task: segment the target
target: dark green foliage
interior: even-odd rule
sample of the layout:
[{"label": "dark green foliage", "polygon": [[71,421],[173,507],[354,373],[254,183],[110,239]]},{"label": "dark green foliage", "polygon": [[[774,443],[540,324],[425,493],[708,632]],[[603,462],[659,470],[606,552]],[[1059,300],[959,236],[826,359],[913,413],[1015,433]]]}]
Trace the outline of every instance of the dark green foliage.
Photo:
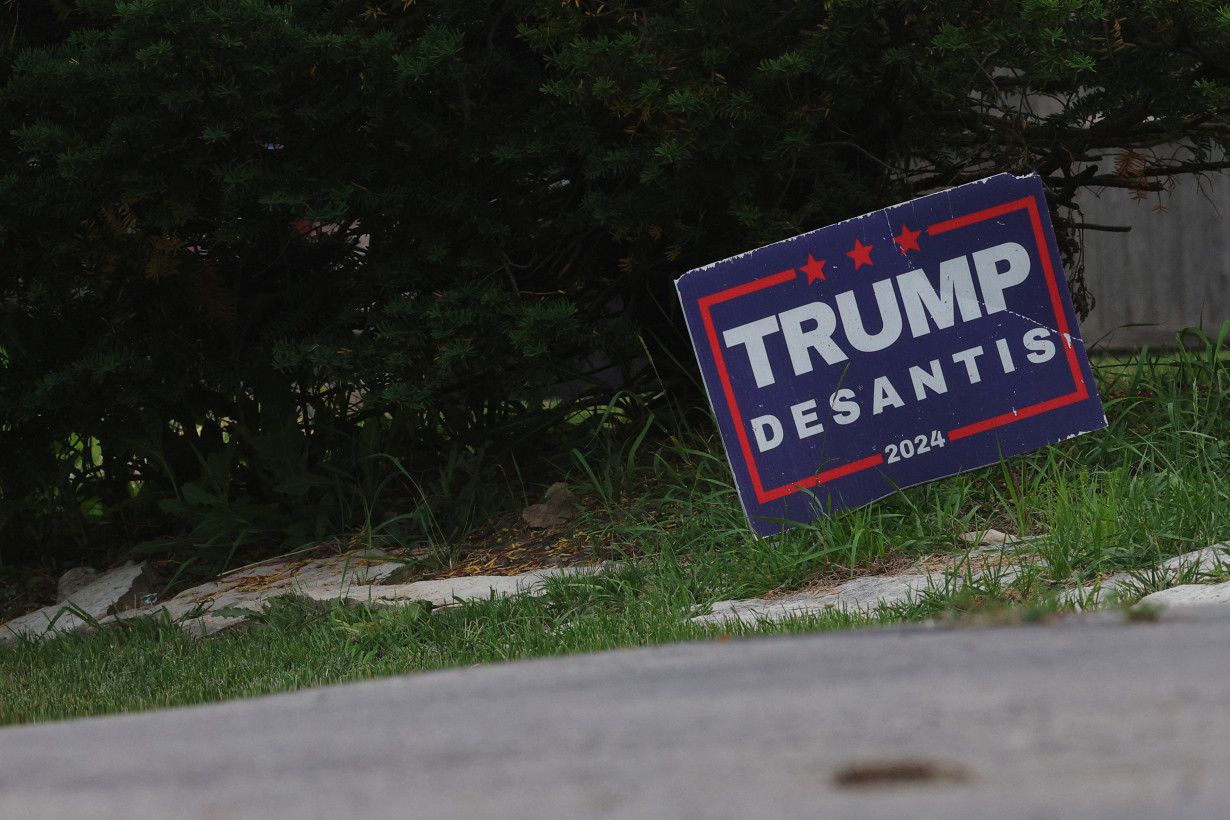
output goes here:
[{"label": "dark green foliage", "polygon": [[[0,181],[4,295],[16,301],[3,320],[3,501],[11,523],[47,522],[51,503],[77,532],[25,531],[26,542],[85,535],[76,520],[81,500],[97,496],[112,514],[134,507],[146,519],[156,509],[196,523],[192,541],[214,545],[284,528],[287,521],[340,528],[362,522],[364,490],[380,486],[370,455],[386,449],[422,470],[453,448],[475,453],[542,425],[543,388],[600,339],[580,332],[575,309],[554,281],[518,280],[518,262],[533,242],[543,198],[534,161],[495,175],[483,159],[510,142],[503,130],[528,117],[517,92],[537,84],[539,68],[509,31],[491,31],[486,4],[397,9],[381,17],[356,4],[226,2],[80,2],[67,17],[75,32],[66,40],[15,53],[0,103],[12,128]],[[364,486],[338,500],[337,482]]]},{"label": "dark green foliage", "polygon": [[[534,460],[571,407],[543,400],[563,381],[578,401],[604,401],[611,388],[586,372],[613,361],[631,379],[642,332],[654,349],[681,350],[671,281],[687,269],[924,192],[999,171],[1041,173],[1073,252],[1072,195],[1084,184],[1159,191],[1173,173],[1204,168],[1225,131],[1230,15],[1213,2],[835,0],[831,2],[706,0],[639,6],[590,0],[81,0],[0,5],[5,34],[0,68],[0,508],[1,556],[178,534],[227,556],[246,538],[304,538],[362,522],[382,495],[402,509],[491,487],[489,468]],[[1181,138],[1191,149],[1178,162],[1152,149]],[[1073,268],[1078,307],[1090,306]],[[190,528],[168,531],[167,515]]]}]

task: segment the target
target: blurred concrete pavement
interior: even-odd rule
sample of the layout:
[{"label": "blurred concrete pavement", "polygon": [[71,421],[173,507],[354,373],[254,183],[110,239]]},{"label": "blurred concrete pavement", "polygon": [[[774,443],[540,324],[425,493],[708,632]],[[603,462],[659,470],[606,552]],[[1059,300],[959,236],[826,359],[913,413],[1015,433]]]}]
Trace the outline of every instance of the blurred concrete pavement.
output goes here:
[{"label": "blurred concrete pavement", "polygon": [[1090,613],[1040,625],[885,629],[684,644],[421,674],[193,708],[0,729],[0,819],[67,818],[449,818],[1230,818],[1230,606],[1170,609],[1157,619],[1130,620],[1118,612]]}]

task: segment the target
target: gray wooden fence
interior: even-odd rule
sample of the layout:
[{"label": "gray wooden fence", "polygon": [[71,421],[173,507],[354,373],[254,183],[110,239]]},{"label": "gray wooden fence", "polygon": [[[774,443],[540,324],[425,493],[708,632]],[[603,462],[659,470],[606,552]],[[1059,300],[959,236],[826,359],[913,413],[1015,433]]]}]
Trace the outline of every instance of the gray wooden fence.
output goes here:
[{"label": "gray wooden fence", "polygon": [[[1131,226],[1128,234],[1085,230],[1084,254],[1087,280],[1097,302],[1094,310],[1081,327],[1087,345],[1099,344],[1102,348],[1124,348],[1142,345],[1174,346],[1177,331],[1199,325],[1212,337],[1230,317],[1230,174],[1212,174],[1202,179],[1185,178],[1170,194],[1135,202],[1127,191],[1109,188],[1098,196],[1086,191],[1080,200],[1086,223]],[[1167,209],[1154,209],[1159,202]]]}]

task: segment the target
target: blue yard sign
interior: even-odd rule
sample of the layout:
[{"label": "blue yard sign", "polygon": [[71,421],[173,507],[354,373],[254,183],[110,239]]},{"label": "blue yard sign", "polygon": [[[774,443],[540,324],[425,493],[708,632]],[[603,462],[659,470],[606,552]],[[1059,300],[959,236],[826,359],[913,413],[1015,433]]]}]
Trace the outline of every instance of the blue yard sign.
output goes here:
[{"label": "blue yard sign", "polygon": [[677,281],[690,333],[729,456],[742,503],[755,531],[763,535],[884,497],[899,489],[979,467],[1107,425],[1074,315],[1039,178],[1003,174],[830,226],[689,272]]}]

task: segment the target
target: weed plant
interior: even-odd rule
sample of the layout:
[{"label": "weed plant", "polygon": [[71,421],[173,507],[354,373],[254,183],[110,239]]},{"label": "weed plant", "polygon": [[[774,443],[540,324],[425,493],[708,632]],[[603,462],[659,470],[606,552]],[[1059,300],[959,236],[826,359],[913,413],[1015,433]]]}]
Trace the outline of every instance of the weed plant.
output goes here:
[{"label": "weed plant", "polygon": [[[878,503],[759,541],[750,535],[708,413],[630,396],[590,418],[594,436],[554,466],[589,503],[581,526],[619,558],[598,575],[556,578],[541,597],[479,601],[431,612],[426,608],[314,607],[291,599],[273,602],[248,632],[197,642],[166,621],[135,622],[96,634],[24,643],[0,652],[0,722],[11,723],[196,703],[375,676],[675,641],[945,618],[1003,622],[1046,619],[1072,606],[1058,594],[1116,573],[1132,573],[1119,592],[1126,602],[1173,583],[1197,580],[1190,572],[1176,578],[1151,569],[1167,558],[1230,539],[1230,442],[1228,324],[1215,339],[1189,331],[1196,348],[1100,360],[1094,363],[1110,427],[988,468],[903,491]],[[1019,572],[974,575],[967,565],[934,589],[903,603],[859,615],[840,611],[773,624],[703,624],[689,620],[719,600],[791,593],[909,564],[927,556],[959,555],[970,548],[960,535],[994,528],[1028,538]],[[449,533],[437,528],[440,549],[453,549]]]}]

